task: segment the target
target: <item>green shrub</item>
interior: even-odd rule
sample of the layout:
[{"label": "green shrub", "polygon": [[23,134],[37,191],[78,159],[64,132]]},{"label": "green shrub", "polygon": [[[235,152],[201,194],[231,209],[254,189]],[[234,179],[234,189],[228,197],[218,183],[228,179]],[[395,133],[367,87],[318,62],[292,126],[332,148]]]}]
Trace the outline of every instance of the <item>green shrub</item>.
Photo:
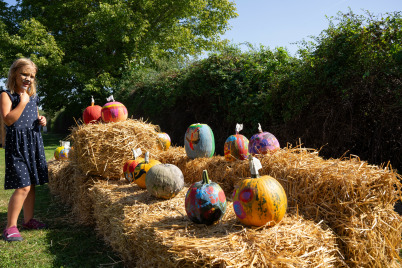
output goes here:
[{"label": "green shrub", "polygon": [[242,133],[248,137],[257,132],[257,123],[261,123],[263,130],[271,132],[277,137],[283,147],[288,142],[294,145],[300,141],[307,147],[321,149],[322,156],[339,157],[345,154],[355,154],[372,163],[380,164],[389,160],[396,167],[402,167],[402,118],[402,83],[401,79],[402,45],[402,24],[401,13],[397,12],[381,17],[370,15],[358,16],[350,12],[346,14],[338,13],[337,25],[331,21],[330,26],[314,39],[314,43],[302,43],[298,58],[289,56],[286,49],[278,48],[273,51],[264,47],[243,52],[235,46],[227,47],[223,52],[212,54],[207,58],[194,62],[183,67],[167,65],[163,68],[138,67],[123,78],[119,92],[120,96],[125,99],[130,113],[136,118],[143,117],[158,125],[171,136],[173,144],[182,145],[185,131],[191,123],[208,123],[215,133],[217,153],[222,154],[224,141],[232,134],[236,123],[243,123],[245,128]]}]

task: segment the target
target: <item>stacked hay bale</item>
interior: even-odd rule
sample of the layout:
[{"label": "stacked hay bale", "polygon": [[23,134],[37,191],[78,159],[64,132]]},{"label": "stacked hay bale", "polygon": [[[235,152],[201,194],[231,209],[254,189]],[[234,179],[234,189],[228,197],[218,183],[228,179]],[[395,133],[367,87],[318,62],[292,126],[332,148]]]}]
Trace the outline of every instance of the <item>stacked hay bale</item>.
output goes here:
[{"label": "stacked hay bale", "polygon": [[94,225],[93,210],[92,201],[89,195],[89,190],[98,179],[96,176],[85,176],[72,162],[66,161],[59,161],[53,160],[48,162],[49,178],[49,187],[50,191],[54,196],[58,196],[62,202],[68,205],[72,208],[72,212],[75,217],[77,223],[83,225]]},{"label": "stacked hay bale", "polygon": [[[284,148],[272,154],[258,156],[263,167],[259,174],[273,176],[282,184],[287,194],[289,205],[288,214],[282,222],[273,228],[250,229],[242,227],[235,219],[233,209],[229,203],[227,214],[219,224],[208,227],[197,226],[185,217],[184,204],[185,189],[174,199],[166,201],[157,200],[136,186],[127,184],[123,178],[122,169],[124,162],[132,157],[130,149],[137,148],[150,152],[151,157],[161,162],[177,165],[182,171],[187,184],[201,180],[202,170],[206,169],[213,181],[219,183],[229,199],[236,184],[250,175],[248,161],[227,162],[223,157],[188,159],[183,147],[172,147],[166,151],[160,151],[156,144],[158,127],[138,120],[129,119],[124,122],[79,126],[72,131],[71,137],[74,147],[74,157],[70,164],[86,177],[97,176],[90,188],[84,188],[92,203],[94,216],[98,231],[127,262],[140,267],[167,263],[172,266],[193,263],[197,265],[224,265],[261,267],[269,264],[280,267],[309,266],[323,263],[325,267],[338,266],[397,267],[398,251],[401,246],[402,218],[394,212],[393,205],[400,196],[401,185],[396,172],[387,167],[371,166],[357,158],[323,160],[316,151],[303,148]],[[149,261],[151,248],[157,251]],[[312,240],[302,241],[300,233]],[[84,178],[76,184],[90,181]],[[204,245],[212,245],[211,249]]]},{"label": "stacked hay bale", "polygon": [[221,222],[211,226],[193,224],[187,217],[184,206],[184,198],[188,188],[183,189],[175,198],[168,200],[158,200],[149,195],[146,191],[134,186],[134,190],[129,185],[116,182],[98,181],[92,189],[91,195],[94,200],[94,212],[100,218],[98,227],[105,237],[117,251],[121,253],[128,266],[143,267],[202,267],[222,266],[243,267],[296,267],[311,267],[315,266],[332,267],[343,265],[336,246],[336,238],[332,231],[319,223],[307,220],[292,211],[277,225],[272,228],[264,227],[258,229],[246,228],[238,223],[229,201],[228,210]]}]

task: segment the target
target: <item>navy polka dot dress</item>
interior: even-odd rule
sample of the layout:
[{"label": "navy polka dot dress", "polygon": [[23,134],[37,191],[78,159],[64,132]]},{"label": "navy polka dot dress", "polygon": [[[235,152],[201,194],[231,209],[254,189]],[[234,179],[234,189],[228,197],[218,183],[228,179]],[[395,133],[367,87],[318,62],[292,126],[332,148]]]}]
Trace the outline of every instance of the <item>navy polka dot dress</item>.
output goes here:
[{"label": "navy polka dot dress", "polygon": [[[43,142],[38,117],[38,97],[35,95],[31,97],[19,119],[12,126],[6,126],[5,162],[6,166],[5,182],[4,189],[15,189],[33,185],[40,185],[48,183],[48,171]],[[12,102],[12,110],[16,107],[20,101],[20,96],[17,94],[11,94],[8,90],[4,91],[9,95]]]}]

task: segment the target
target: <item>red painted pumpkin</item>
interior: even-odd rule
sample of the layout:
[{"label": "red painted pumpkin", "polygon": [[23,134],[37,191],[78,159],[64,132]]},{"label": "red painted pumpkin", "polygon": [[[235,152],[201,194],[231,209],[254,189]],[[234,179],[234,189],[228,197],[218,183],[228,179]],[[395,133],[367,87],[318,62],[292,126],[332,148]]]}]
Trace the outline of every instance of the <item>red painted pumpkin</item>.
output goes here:
[{"label": "red painted pumpkin", "polygon": [[100,121],[101,117],[101,113],[102,107],[98,105],[94,105],[94,100],[92,96],[91,102],[91,106],[89,106],[84,110],[83,115],[83,120],[85,124],[95,123]]},{"label": "red painted pumpkin", "polygon": [[[233,197],[233,207],[238,220],[243,224],[249,226],[261,226],[267,224],[268,226],[272,226],[280,222],[286,213],[287,205],[287,196],[281,184],[274,178],[267,175],[259,177],[258,172],[252,173],[252,178],[244,179],[239,186],[234,192]],[[249,157],[252,166],[253,164],[253,156]]]},{"label": "red painted pumpkin", "polygon": [[222,189],[217,183],[210,181],[208,174],[206,170],[203,170],[202,181],[197,182],[191,185],[188,190],[185,199],[185,206],[186,212],[188,216],[192,221],[196,223],[201,224],[211,225],[216,222],[222,218],[226,211],[226,205],[227,205],[225,193]]},{"label": "red painted pumpkin", "polygon": [[224,144],[224,156],[227,161],[243,160],[247,159],[249,154],[248,150],[249,140],[244,136],[238,133],[243,129],[243,124],[237,124],[236,127],[236,134],[234,135],[229,136],[226,140]]},{"label": "red painted pumpkin", "polygon": [[102,108],[101,112],[102,120],[105,122],[119,122],[124,121],[128,118],[128,113],[127,109],[122,103],[114,101],[113,96],[107,99],[109,100],[107,101],[112,100],[111,101],[105,104]]},{"label": "red painted pumpkin", "polygon": [[133,159],[130,159],[126,161],[123,167],[123,171],[125,179],[130,183],[132,183],[134,180],[135,174],[134,174],[136,166],[141,162],[144,161],[144,158],[139,158],[139,157],[142,153],[140,149],[135,150],[133,149],[132,148],[133,155]]},{"label": "red painted pumpkin", "polygon": [[134,182],[141,188],[145,189],[146,188],[145,177],[146,179],[146,174],[149,170],[152,167],[161,163],[160,161],[153,159],[149,159],[149,152],[147,152],[146,151],[144,160],[137,164],[134,170]]}]

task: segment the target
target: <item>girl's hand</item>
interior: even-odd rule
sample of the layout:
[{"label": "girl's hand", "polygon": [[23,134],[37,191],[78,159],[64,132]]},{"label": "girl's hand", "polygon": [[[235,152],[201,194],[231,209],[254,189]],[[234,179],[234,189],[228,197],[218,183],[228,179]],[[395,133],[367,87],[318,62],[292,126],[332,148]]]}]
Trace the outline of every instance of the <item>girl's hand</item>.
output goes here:
[{"label": "girl's hand", "polygon": [[44,116],[39,116],[38,118],[39,120],[39,124],[42,126],[46,126],[46,122],[47,124],[46,119]]},{"label": "girl's hand", "polygon": [[20,94],[20,103],[23,103],[25,105],[29,102],[30,98],[28,94],[24,91],[21,93]]}]

